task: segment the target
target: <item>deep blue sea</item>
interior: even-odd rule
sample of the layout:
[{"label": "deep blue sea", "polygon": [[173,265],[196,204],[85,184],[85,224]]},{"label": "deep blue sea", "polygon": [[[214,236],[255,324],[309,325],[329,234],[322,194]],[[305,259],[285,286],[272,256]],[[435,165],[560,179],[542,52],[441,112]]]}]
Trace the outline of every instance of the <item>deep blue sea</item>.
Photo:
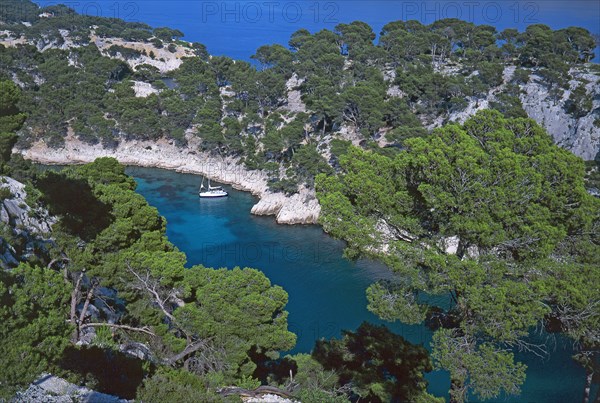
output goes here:
[{"label": "deep blue sea", "polygon": [[[504,0],[488,1],[454,0],[422,1],[387,0],[296,0],[220,1],[198,0],[61,0],[35,1],[42,6],[59,3],[67,4],[79,13],[109,17],[117,17],[130,21],[143,22],[155,27],[164,26],[180,29],[185,35],[184,39],[204,43],[212,54],[248,60],[260,45],[277,43],[286,45],[291,34],[302,27],[314,32],[324,28],[332,29],[339,23],[347,23],[358,20],[369,23],[377,35],[386,23],[397,20],[418,20],[427,25],[441,18],[457,18],[476,23],[492,25],[501,30],[507,28],[517,28],[523,31],[529,24],[544,23],[556,29],[580,25],[595,34],[600,34],[600,0]],[[600,61],[600,51],[596,50],[596,62]]]},{"label": "deep blue sea", "polygon": [[[167,233],[170,241],[188,255],[188,265],[202,264],[208,267],[253,267],[261,270],[271,279],[272,283],[283,287],[289,293],[289,328],[298,335],[298,342],[293,352],[309,352],[318,338],[338,337],[343,329],[355,330],[362,321],[383,323],[366,309],[365,289],[373,281],[390,276],[385,267],[370,261],[350,262],[342,257],[344,244],[329,237],[317,226],[278,226],[272,217],[258,217],[250,214],[250,210],[256,199],[249,194],[225,187],[231,196],[224,199],[200,200],[197,195],[200,177],[157,169],[141,168],[128,168],[127,172],[135,178],[138,185],[137,191],[167,219]],[[542,360],[531,354],[519,354],[517,358],[528,365],[527,378],[521,397],[499,400],[515,402],[565,403],[581,400],[584,381],[584,371],[573,362],[567,345],[557,341],[549,358]],[[413,343],[429,345],[431,334],[425,327],[386,323],[391,329]],[[429,392],[444,397],[449,387],[449,377],[441,371],[428,374]]]}]

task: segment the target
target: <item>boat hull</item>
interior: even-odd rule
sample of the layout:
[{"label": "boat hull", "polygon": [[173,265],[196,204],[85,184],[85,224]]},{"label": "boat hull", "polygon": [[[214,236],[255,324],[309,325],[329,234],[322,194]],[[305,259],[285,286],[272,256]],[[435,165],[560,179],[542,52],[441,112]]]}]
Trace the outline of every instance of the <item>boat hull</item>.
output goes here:
[{"label": "boat hull", "polygon": [[226,197],[229,195],[225,192],[213,193],[212,194],[208,192],[203,192],[205,193],[199,193],[199,197],[202,198],[221,198]]}]

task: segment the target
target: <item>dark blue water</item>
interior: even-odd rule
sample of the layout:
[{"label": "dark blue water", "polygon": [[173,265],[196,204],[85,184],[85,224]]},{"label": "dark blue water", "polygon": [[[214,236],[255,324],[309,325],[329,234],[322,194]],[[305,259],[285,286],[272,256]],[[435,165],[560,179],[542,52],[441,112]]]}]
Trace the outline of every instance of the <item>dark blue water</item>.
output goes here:
[{"label": "dark blue water", "polygon": [[[302,27],[314,32],[324,28],[332,29],[339,23],[347,23],[357,20],[368,22],[377,34],[386,23],[397,20],[418,20],[427,25],[441,18],[458,18],[478,24],[490,24],[501,30],[507,28],[517,28],[522,31],[530,24],[542,23],[557,29],[573,26],[581,26],[596,34],[600,34],[600,2],[595,0],[479,1],[451,1],[357,0],[317,1],[313,0],[243,1],[171,0],[167,1],[153,0],[101,0],[92,2],[64,2],[81,14],[117,17],[130,21],[142,22],[155,26],[166,26],[179,29],[186,35],[183,39],[204,43],[211,54],[228,56],[233,58],[248,60],[259,46],[275,43],[286,45],[291,34]],[[57,4],[56,0],[36,1],[42,5]],[[598,48],[595,61],[600,61]]]},{"label": "dark blue water", "polygon": [[[237,191],[225,186],[231,197],[223,199],[200,200],[197,195],[200,180],[199,176],[145,168],[128,168],[127,172],[136,178],[139,192],[167,219],[167,233],[170,240],[188,255],[188,265],[201,264],[210,267],[252,267],[262,270],[274,284],[282,286],[289,293],[289,328],[298,335],[298,343],[293,352],[309,352],[318,338],[338,337],[343,329],[355,330],[363,321],[382,323],[366,309],[365,288],[374,281],[389,275],[385,267],[370,261],[349,262],[342,257],[343,243],[332,239],[317,226],[278,226],[272,217],[257,217],[250,214],[250,210],[256,199],[247,193]],[[521,396],[506,401],[562,403],[580,400],[584,381],[583,371],[571,360],[569,349],[559,342],[548,360],[541,360],[530,354],[519,354],[518,358],[528,364],[527,379]],[[394,324],[390,328],[413,343],[429,345],[431,334],[425,327]],[[430,392],[443,397],[449,388],[448,375],[442,372],[428,374]]]}]

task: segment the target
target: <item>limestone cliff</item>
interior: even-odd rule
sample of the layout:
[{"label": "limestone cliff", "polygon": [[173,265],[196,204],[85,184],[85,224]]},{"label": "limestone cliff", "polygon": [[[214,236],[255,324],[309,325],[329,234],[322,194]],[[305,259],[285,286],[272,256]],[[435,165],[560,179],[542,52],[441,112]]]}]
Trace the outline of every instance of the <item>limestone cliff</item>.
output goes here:
[{"label": "limestone cliff", "polygon": [[71,136],[66,140],[64,148],[52,149],[43,142],[37,142],[27,150],[14,150],[22,153],[25,158],[44,164],[81,164],[91,162],[97,158],[106,156],[115,158],[125,165],[161,168],[202,175],[222,183],[230,184],[236,189],[250,192],[261,200],[252,208],[252,213],[258,215],[274,215],[279,224],[316,224],[320,213],[320,207],[313,189],[303,188],[297,193],[291,196],[273,192],[268,189],[268,175],[262,171],[251,171],[246,169],[237,158],[228,157],[222,158],[198,151],[201,139],[189,132],[187,138],[188,144],[183,148],[168,140],[150,141],[121,141],[115,149],[109,149],[87,144]]},{"label": "limestone cliff", "polygon": [[31,256],[44,257],[47,253],[47,247],[50,242],[49,237],[52,225],[56,222],[56,218],[49,215],[46,210],[29,206],[26,201],[27,196],[25,185],[9,177],[0,177],[0,188],[3,194],[3,198],[0,202],[0,221],[2,228],[0,236],[0,266],[4,269],[17,266],[20,261],[26,260]]},{"label": "limestone cliff", "polygon": [[[539,75],[532,75],[528,83],[521,86],[522,92],[520,97],[524,108],[528,115],[544,127],[553,138],[556,144],[569,150],[585,160],[593,160],[600,152],[600,125],[596,126],[600,120],[600,76],[583,71],[571,71],[574,79],[569,82],[569,87],[559,99],[554,99]],[[566,105],[573,90],[583,82],[588,94],[592,95],[593,103],[592,112],[580,118],[576,118],[566,112]]]},{"label": "limestone cliff", "polygon": [[[548,85],[541,76],[532,73],[527,84],[519,85],[521,92],[519,97],[526,113],[546,130],[553,138],[555,143],[585,160],[592,160],[598,156],[600,151],[600,75],[591,73],[584,69],[577,70],[573,69],[569,73],[574,77],[569,82],[569,88],[565,89],[560,98],[556,99],[550,90]],[[515,71],[515,66],[507,66],[504,71],[504,83],[498,87],[491,90],[485,99],[470,97],[467,107],[462,111],[451,113],[447,120],[462,123],[480,110],[489,108],[491,102],[496,101],[496,96],[501,93],[512,78]],[[585,85],[586,92],[592,99],[592,110],[584,116],[579,118],[573,116],[567,112],[567,104],[574,89],[581,84]],[[438,118],[429,128],[439,127],[444,123],[444,118]]]}]

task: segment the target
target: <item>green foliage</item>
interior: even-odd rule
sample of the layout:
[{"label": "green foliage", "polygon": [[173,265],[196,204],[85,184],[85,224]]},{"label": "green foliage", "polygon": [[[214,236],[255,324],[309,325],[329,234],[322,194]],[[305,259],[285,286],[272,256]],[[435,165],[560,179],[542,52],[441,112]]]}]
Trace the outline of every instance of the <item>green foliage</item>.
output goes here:
[{"label": "green foliage", "polygon": [[22,263],[17,269],[0,272],[0,319],[3,325],[0,331],[0,337],[3,341],[0,345],[0,398],[10,398],[18,387],[30,383],[43,371],[49,371],[55,368],[64,350],[69,343],[69,338],[72,328],[65,320],[65,313],[70,287],[65,284],[61,275],[49,269],[34,267]]},{"label": "green foliage", "polygon": [[[384,25],[377,45],[371,27],[358,21],[313,33],[301,29],[290,36],[290,50],[278,45],[262,46],[253,57],[261,68],[225,57],[210,57],[202,43],[190,45],[197,57],[184,58],[181,67],[171,74],[178,87],[168,90],[154,67],[138,66],[133,74],[125,62],[102,56],[95,45],[40,51],[30,45],[0,49],[0,77],[17,78],[21,89],[10,81],[0,81],[0,156],[7,163],[19,129],[23,146],[41,138],[51,147],[61,147],[70,131],[89,144],[112,148],[123,140],[158,140],[166,137],[181,146],[186,144],[188,129],[196,127],[202,150],[225,156],[240,157],[247,168],[268,170],[271,190],[292,193],[316,180],[325,230],[348,241],[347,257],[366,255],[383,260],[402,280],[372,285],[368,291],[369,309],[386,319],[417,323],[426,319],[453,337],[441,338],[435,350],[439,365],[452,371],[458,397],[472,390],[482,398],[517,392],[524,369],[498,345],[516,345],[542,317],[551,317],[568,337],[581,342],[580,357],[594,350],[598,326],[595,314],[573,322],[571,312],[583,312],[597,305],[590,285],[578,282],[576,273],[591,273],[598,263],[598,202],[585,193],[582,162],[555,146],[543,131],[525,116],[516,85],[528,82],[530,71],[542,76],[552,95],[558,99],[568,85],[570,69],[592,60],[595,44],[588,30],[572,27],[555,31],[541,24],[531,25],[522,33],[510,28],[498,34],[494,27],[445,18],[427,26],[415,21],[397,21]],[[55,230],[60,250],[71,258],[66,270],[73,286],[85,269],[78,306],[96,285],[110,288],[118,297],[105,299],[123,326],[150,328],[154,335],[111,329],[118,338],[150,344],[153,359],[168,360],[199,342],[207,345],[169,365],[189,368],[203,377],[187,380],[188,374],[164,372],[148,380],[146,399],[176,384],[161,400],[190,393],[198,402],[214,398],[194,395],[198,378],[205,385],[250,383],[254,366],[247,352],[255,347],[268,352],[293,347],[294,336],[286,330],[285,293],[254,270],[184,269],[185,257],[165,240],[165,221],[134,191],[135,185],[115,160],[101,159],[93,164],[36,178],[40,201],[62,220]],[[63,5],[44,8],[55,17],[39,20],[37,6],[25,0],[18,15],[16,7],[2,7],[0,17],[15,34],[38,46],[65,42],[59,30],[66,28],[75,44],[88,45],[92,25],[97,36],[150,43],[175,51],[181,31],[82,15]],[[502,83],[504,63],[518,66],[511,84],[507,84],[491,106],[504,114],[481,112],[462,126],[450,125],[429,134],[422,125],[466,108],[468,97],[481,97]],[[302,398],[308,402],[342,398],[311,362],[301,359],[298,366],[308,368]],[[589,114],[593,106],[583,84],[572,91],[565,109],[576,118]],[[295,74],[308,113],[282,112],[288,93],[285,82]],[[162,92],[143,98],[135,97],[130,78],[151,83]],[[335,135],[342,125],[357,130],[363,151]],[[15,156],[5,167],[17,175],[29,176],[30,167]],[[366,386],[359,393],[386,398],[386,380]],[[450,354],[444,348],[463,335],[473,349]],[[429,307],[423,292],[447,297],[450,306]],[[135,57],[140,52],[114,44],[108,54]],[[97,327],[97,342],[108,346],[107,327]],[[376,143],[382,132],[393,147],[381,149]],[[450,239],[456,240],[456,254],[445,253]],[[430,398],[423,393],[411,395],[413,401],[426,401]],[[169,305],[163,309],[151,290]],[[140,280],[147,274],[152,290]],[[343,175],[334,178],[331,164]],[[329,144],[330,162],[323,159]],[[489,360],[493,374],[482,364]]]},{"label": "green foliage", "polygon": [[420,346],[415,346],[407,342],[403,338],[392,333],[385,327],[364,323],[354,332],[345,331],[342,340],[318,341],[312,355],[326,370],[335,370],[339,375],[341,384],[352,383],[352,392],[358,396],[374,402],[398,401],[410,401],[420,394],[425,390],[427,384],[422,373],[433,370],[426,350]]},{"label": "green foliage", "polygon": [[481,62],[477,67],[479,73],[479,77],[482,81],[482,82],[490,87],[498,86],[502,84],[503,78],[502,80],[503,66],[497,63],[485,62]]},{"label": "green foliage", "polygon": [[139,58],[142,54],[140,51],[130,48],[118,45],[113,45],[108,49],[108,53],[113,57],[119,55],[127,60],[128,59],[134,59]]},{"label": "green foliage", "polygon": [[417,298],[418,294],[408,289],[400,287],[395,287],[381,281],[370,286],[367,290],[368,309],[383,319],[392,322],[398,320],[404,323],[411,324],[418,324],[424,321],[428,312],[427,306],[418,303]]},{"label": "green foliage", "polygon": [[208,269],[198,266],[185,271],[184,276],[185,286],[194,303],[187,304],[175,312],[175,316],[187,332],[192,332],[204,338],[214,338],[215,343],[225,348],[228,358],[243,375],[251,375],[254,370],[254,364],[247,362],[247,353],[252,345],[268,351],[289,350],[295,345],[295,335],[287,330],[287,312],[282,309],[287,302],[287,293],[279,287],[271,286],[270,282],[262,273],[255,270],[235,268],[231,270],[222,269],[218,270]]},{"label": "green foliage", "polygon": [[333,139],[330,144],[330,150],[333,155],[338,158],[347,153],[349,148],[352,144],[350,141],[346,141],[338,139]]},{"label": "green foliage", "polygon": [[0,132],[0,164],[6,163],[11,159],[12,149],[16,143],[18,138],[16,134],[12,133],[4,133]]},{"label": "green foliage", "polygon": [[167,27],[162,27],[160,28],[156,28],[153,30],[153,34],[159,39],[163,41],[170,42],[174,40],[177,40],[185,35],[180,30],[172,29],[171,29]]},{"label": "green foliage", "polygon": [[[468,97],[482,97],[501,84],[505,63],[517,65],[513,83],[524,83],[531,69],[543,77],[552,95],[558,99],[568,84],[569,67],[582,65],[593,57],[593,39],[587,30],[572,27],[555,31],[540,24],[530,26],[524,33],[510,28],[498,34],[492,26],[474,24],[454,19],[442,19],[427,26],[415,21],[396,21],[385,25],[377,43],[372,27],[360,21],[338,24],[333,31],[323,30],[313,34],[301,29],[290,37],[290,49],[277,44],[259,47],[253,57],[261,65],[258,69],[248,63],[224,57],[209,57],[204,44],[179,42],[183,32],[166,27],[152,28],[144,24],[79,15],[64,5],[48,7],[54,18],[33,18],[31,27],[13,24],[10,29],[38,46],[53,41],[60,45],[64,40],[59,30],[66,29],[77,44],[88,45],[92,25],[97,36],[143,42],[175,52],[178,45],[191,48],[197,57],[185,57],[180,67],[172,73],[178,87],[165,89],[155,68],[139,65],[133,74],[126,63],[113,59],[117,53],[126,58],[139,57],[139,51],[125,45],[111,45],[106,58],[93,46],[41,52],[34,46],[1,49],[0,77],[18,77],[23,93],[19,105],[28,118],[20,140],[23,147],[40,138],[52,147],[61,147],[69,130],[86,143],[114,149],[122,140],[156,140],[167,137],[180,147],[187,144],[189,129],[195,129],[202,140],[201,150],[219,155],[240,157],[250,169],[256,169],[266,162],[278,162],[282,170],[289,167],[293,156],[301,145],[321,140],[330,132],[335,139],[340,129],[357,130],[367,149],[386,132],[385,140],[396,148],[403,147],[405,139],[427,135],[423,127],[464,109],[469,103]],[[294,75],[308,112],[286,112],[285,121],[271,127],[271,116],[279,116],[287,97],[286,83]],[[525,117],[517,92],[506,86],[491,106],[510,117]],[[300,166],[301,174],[273,177],[272,189],[291,193],[296,185],[312,185],[311,166]],[[590,112],[590,100],[575,90],[567,106],[568,112],[578,117]],[[162,92],[144,98],[136,97],[129,80],[132,75],[135,79],[151,83]],[[25,115],[18,113],[0,118],[13,131],[22,125]],[[395,149],[378,150],[392,155]],[[337,166],[335,154],[330,163]]]},{"label": "green foliage", "polygon": [[125,166],[119,163],[116,159],[108,157],[102,157],[96,159],[94,162],[75,168],[73,172],[77,176],[85,179],[94,184],[115,185],[125,190],[135,190],[136,183],[134,179],[125,174]]},{"label": "green foliage", "polygon": [[332,173],[332,168],[327,163],[314,145],[302,145],[293,156],[292,161],[296,167],[295,171],[297,175],[304,179],[310,184],[318,174],[328,174]]},{"label": "green foliage", "polygon": [[96,329],[96,333],[94,338],[92,342],[92,345],[102,348],[114,348],[115,350],[119,346],[114,342],[113,337],[113,333],[111,329],[107,326],[101,326]]},{"label": "green foliage", "polygon": [[283,179],[277,178],[268,182],[269,189],[275,192],[282,192],[288,195],[294,194],[298,192],[298,182],[294,179],[289,179],[287,178]]},{"label": "green foliage", "polygon": [[34,22],[39,18],[40,10],[38,6],[34,3],[29,1],[15,0],[5,0],[0,9],[0,21],[11,24],[19,24],[24,21]]},{"label": "green foliage", "polygon": [[337,392],[339,382],[339,378],[335,371],[326,371],[323,366],[309,354],[297,354],[289,358],[296,363],[297,369],[294,375],[294,381],[300,385],[300,390],[295,394],[300,398],[302,402],[315,403],[323,401],[338,402],[348,402],[347,397]]},{"label": "green foliage", "polygon": [[[352,257],[364,255],[383,260],[398,276],[396,280],[373,285],[368,289],[369,309],[385,319],[420,324],[425,318],[437,332],[433,352],[439,366],[450,370],[453,380],[453,396],[460,401],[471,390],[481,398],[492,398],[502,393],[517,394],[524,377],[524,367],[503,350],[502,345],[519,346],[534,326],[549,316],[556,316],[568,337],[588,339],[587,352],[595,337],[596,315],[572,322],[570,313],[589,311],[594,304],[593,288],[575,279],[596,263],[600,243],[596,236],[599,221],[600,201],[587,193],[584,186],[584,166],[581,160],[553,144],[550,137],[530,119],[506,118],[496,111],[481,111],[462,125],[447,125],[428,136],[407,139],[403,143],[405,150],[391,158],[352,147],[340,160],[342,175],[335,178],[319,175],[316,181],[317,195],[322,207],[321,223],[328,232],[348,242],[347,256]],[[422,292],[445,296],[453,302],[446,306],[430,306]],[[554,285],[557,278],[563,279],[560,287]]]},{"label": "green foliage", "polygon": [[565,108],[567,113],[571,114],[574,118],[580,118],[585,116],[589,114],[593,107],[593,102],[592,97],[589,93],[588,95],[585,85],[581,84],[572,91],[568,100],[565,104]]},{"label": "green foliage", "polygon": [[599,159],[594,161],[586,161],[586,186],[588,189],[593,188],[600,190],[600,163]]},{"label": "green foliage", "polygon": [[14,196],[11,191],[10,188],[6,187],[0,187],[0,201],[2,201],[13,198]]},{"label": "green foliage", "polygon": [[490,102],[490,108],[497,110],[502,113],[505,117],[514,118],[527,118],[527,115],[520,100],[518,92],[519,87],[515,86],[513,87],[509,85],[507,91],[498,95],[495,102]]},{"label": "green foliage", "polygon": [[[0,157],[2,157],[4,161],[7,161],[6,155],[8,147],[12,148],[14,142],[9,134],[20,129],[26,117],[26,115],[20,112],[17,105],[20,100],[21,96],[19,88],[11,81],[0,81]],[[10,156],[10,151],[7,155]]]},{"label": "green foliage", "polygon": [[[152,369],[149,363],[123,361],[119,379],[131,379],[129,387],[114,381],[112,386],[99,368],[112,361],[121,362],[116,351],[121,345],[136,342],[146,346],[149,361],[160,367],[186,368],[192,372],[165,371],[148,379],[140,393],[147,398],[154,395],[174,398],[187,393],[196,401],[222,401],[215,392],[217,386],[236,385],[255,388],[258,384],[252,377],[256,365],[248,354],[253,348],[270,355],[293,348],[296,338],[287,328],[287,293],[279,287],[273,286],[263,273],[253,269],[212,269],[199,266],[185,269],[186,257],[169,243],[165,236],[164,220],[142,197],[134,192],[135,182],[125,175],[123,166],[112,158],[100,158],[93,163],[59,172],[47,171],[36,178],[35,185],[41,190],[39,201],[61,219],[53,231],[56,247],[49,252],[57,258],[48,269],[26,266],[3,274],[0,279],[1,316],[3,321],[10,324],[2,338],[9,337],[14,341],[5,345],[7,369],[0,378],[11,394],[20,384],[27,383],[44,371],[67,371],[76,382],[88,382],[90,386],[129,395],[137,377],[149,374]],[[77,341],[90,327],[94,329],[93,348],[83,351],[65,350],[72,340]],[[18,359],[17,353],[31,355],[25,364],[8,364]],[[100,310],[88,311],[88,304],[104,307]],[[98,368],[76,357],[89,357]],[[26,338],[17,332],[32,332]],[[164,394],[157,394],[156,389],[164,389]],[[37,349],[48,350],[45,356]]]},{"label": "green foliage", "polygon": [[109,206],[97,199],[87,180],[68,176],[62,173],[48,171],[36,180],[36,186],[43,194],[41,201],[46,205],[51,214],[61,216],[61,225],[69,232],[87,241],[92,239],[112,222]]},{"label": "green foliage", "polygon": [[18,87],[11,81],[0,81],[0,116],[4,116],[18,113],[17,103],[20,97],[20,92]]},{"label": "green foliage", "polygon": [[501,392],[510,395],[518,395],[520,391],[520,386],[525,380],[525,365],[514,362],[514,355],[510,352],[498,350],[492,345],[485,343],[475,348],[464,337],[457,337],[455,332],[445,329],[435,333],[433,343],[433,352],[432,357],[438,367],[448,370],[454,383],[451,392],[451,398],[458,402],[466,399],[466,388],[459,386],[467,383],[467,376],[471,377],[470,381],[474,386],[473,391],[477,397],[483,400],[498,398]]},{"label": "green foliage", "polygon": [[355,86],[347,88],[342,94],[342,102],[344,103],[343,118],[352,123],[367,136],[373,136],[383,124],[384,94],[384,88],[381,81],[368,83],[360,83]]},{"label": "green foliage", "polygon": [[291,52],[283,46],[275,44],[276,45],[262,46],[256,50],[256,54],[251,57],[262,64],[263,69],[271,68],[286,76],[291,75],[292,70],[293,56]]},{"label": "green foliage", "polygon": [[210,384],[204,379],[202,379],[184,370],[171,370],[165,369],[158,372],[145,380],[143,385],[139,390],[137,396],[137,400],[150,403],[178,402],[185,403],[191,403],[204,402],[208,403],[225,401],[216,392],[209,389]]}]

